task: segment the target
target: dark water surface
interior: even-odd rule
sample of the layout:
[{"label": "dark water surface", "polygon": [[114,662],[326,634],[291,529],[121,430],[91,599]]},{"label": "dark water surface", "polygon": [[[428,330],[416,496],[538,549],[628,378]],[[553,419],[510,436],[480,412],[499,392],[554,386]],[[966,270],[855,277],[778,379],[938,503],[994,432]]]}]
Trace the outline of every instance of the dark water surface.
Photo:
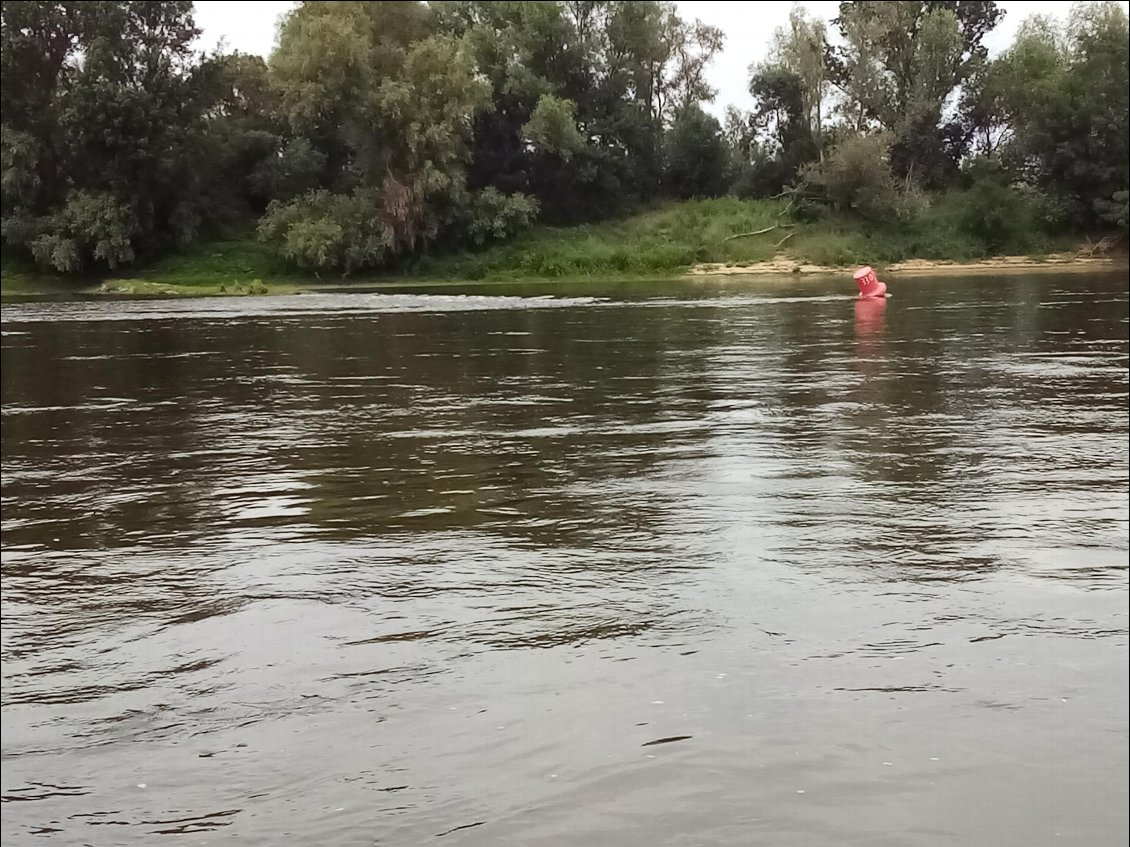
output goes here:
[{"label": "dark water surface", "polygon": [[3,308],[3,844],[654,845],[1117,845],[1128,838],[1128,287],[1125,275],[896,282],[890,303],[854,304],[846,282],[597,287],[532,298],[504,288],[475,295],[339,294],[175,302],[5,304]]}]

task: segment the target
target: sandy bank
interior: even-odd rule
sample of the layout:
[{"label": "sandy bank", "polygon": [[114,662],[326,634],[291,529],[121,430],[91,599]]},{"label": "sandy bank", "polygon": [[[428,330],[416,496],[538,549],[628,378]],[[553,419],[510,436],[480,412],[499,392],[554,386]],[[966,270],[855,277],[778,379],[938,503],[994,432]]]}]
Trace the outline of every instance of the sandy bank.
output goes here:
[{"label": "sandy bank", "polygon": [[[1126,256],[1112,257],[1089,257],[1076,254],[1055,254],[1041,257],[1008,256],[961,262],[915,259],[884,266],[875,266],[885,278],[942,275],[995,275],[1013,273],[1062,272],[1080,272],[1125,269],[1129,267]],[[693,266],[688,272],[689,276],[749,275],[830,275],[851,274],[857,266],[829,266],[804,263],[785,256],[778,256],[769,261],[741,264],[704,263]]]}]

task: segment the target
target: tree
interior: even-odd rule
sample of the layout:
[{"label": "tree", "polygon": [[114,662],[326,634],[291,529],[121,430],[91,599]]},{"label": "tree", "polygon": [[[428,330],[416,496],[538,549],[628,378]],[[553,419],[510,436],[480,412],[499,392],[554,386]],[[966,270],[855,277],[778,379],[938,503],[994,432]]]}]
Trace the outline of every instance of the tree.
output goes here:
[{"label": "tree", "polygon": [[802,166],[818,158],[818,152],[805,103],[805,82],[799,75],[779,65],[770,64],[762,66],[754,72],[750,82],[750,92],[758,103],[750,116],[750,123],[769,155],[761,160],[757,173],[753,179],[765,194],[776,194],[792,180]]},{"label": "tree", "polygon": [[87,27],[88,4],[76,2],[43,3],[30,0],[16,0],[0,4],[0,118],[3,128],[3,201],[5,226],[16,217],[37,215],[61,203],[65,196],[66,182],[62,169],[63,149],[58,133],[58,94],[72,71],[75,53]]},{"label": "tree", "polygon": [[[492,185],[505,192],[522,191],[537,196],[546,221],[567,223],[615,213],[637,200],[658,195],[662,187],[663,134],[681,110],[692,108],[713,94],[705,82],[705,70],[722,45],[722,34],[715,28],[681,19],[672,3],[577,0],[573,2],[447,2],[435,4],[441,28],[469,40],[478,68],[491,85],[491,105],[476,116],[469,182],[473,187]],[[558,142],[547,144],[551,122]]]},{"label": "tree", "polygon": [[670,45],[670,72],[665,82],[660,72],[661,87],[669,88],[670,119],[676,121],[682,112],[699,108],[699,103],[712,101],[717,92],[705,81],[705,71],[714,58],[723,48],[725,37],[720,29],[697,20],[690,22],[682,20],[669,6],[665,23],[667,40]]},{"label": "tree", "polygon": [[1043,250],[1042,240],[1052,216],[1046,199],[1038,190],[1016,181],[1015,174],[998,158],[980,157],[968,161],[963,168],[963,177],[968,186],[963,194],[959,220],[964,230],[984,243],[986,253],[991,254],[1007,246],[1025,248],[1035,252]]},{"label": "tree", "polygon": [[40,262],[64,271],[79,271],[89,263],[110,265],[131,261],[138,250],[158,249],[172,241],[184,243],[196,237],[205,214],[202,205],[207,102],[206,87],[201,84],[207,65],[191,49],[197,35],[190,2],[17,3],[2,4],[4,179],[4,241],[7,246],[29,249]]},{"label": "tree", "polygon": [[[290,127],[325,158],[324,188],[288,201],[273,200],[259,226],[262,238],[278,245],[286,257],[303,266],[347,271],[379,265],[423,249],[441,233],[466,238],[479,206],[465,184],[473,118],[488,104],[489,87],[479,76],[467,40],[438,32],[435,14],[420,3],[304,2],[285,18],[269,70]],[[513,215],[494,210],[493,221],[523,222],[534,206],[517,196]],[[489,205],[496,206],[501,195],[492,195]],[[499,224],[474,233],[499,230]]]},{"label": "tree", "polygon": [[674,196],[681,198],[720,196],[725,190],[728,164],[728,154],[719,122],[699,108],[682,110],[666,137],[666,186]]},{"label": "tree", "polygon": [[589,26],[583,36],[566,5],[549,2],[443,2],[435,4],[441,29],[466,40],[474,56],[477,68],[490,85],[490,102],[474,119],[468,179],[471,188],[493,187],[503,193],[528,193],[536,196],[548,221],[563,222],[591,216],[594,208],[610,205],[598,193],[603,185],[615,182],[613,163],[594,161],[593,126],[597,118],[595,65],[596,31],[602,32],[607,4],[578,4],[575,10]]},{"label": "tree", "polygon": [[523,125],[523,136],[534,149],[544,154],[557,156],[566,162],[585,145],[585,140],[576,124],[576,106],[573,101],[560,98],[546,93],[539,98],[528,122]]},{"label": "tree", "polygon": [[964,87],[961,107],[962,121],[977,153],[990,157],[1002,152],[1014,138],[1017,124],[1040,103],[1048,103],[1058,98],[1066,65],[1066,47],[1054,19],[1036,15],[1022,22],[1012,46],[995,60],[982,63]]},{"label": "tree", "polygon": [[895,0],[891,2],[842,2],[836,24],[844,44],[828,52],[828,73],[843,95],[843,113],[855,130],[884,129],[893,132],[892,165],[898,176],[917,179],[927,186],[940,186],[955,175],[967,136],[956,122],[943,121],[946,100],[985,61],[984,37],[1004,15],[993,0],[939,1]]},{"label": "tree", "polygon": [[760,71],[766,74],[771,67],[778,68],[796,77],[800,83],[801,101],[810,136],[816,148],[818,155],[822,155],[824,125],[829,84],[826,63],[828,48],[825,24],[821,19],[810,17],[802,7],[796,6],[789,13],[789,24],[787,28],[778,28],[774,35],[771,51],[772,61]]},{"label": "tree", "polygon": [[1000,120],[1008,126],[1009,138],[1002,152],[1021,175],[1060,199],[1070,218],[1084,226],[1115,225],[1125,230],[1127,193],[1130,189],[1130,29],[1125,10],[1116,3],[1088,3],[1074,7],[1066,33],[1061,33],[1050,21],[1037,19],[1024,24],[1014,45],[991,68]]}]

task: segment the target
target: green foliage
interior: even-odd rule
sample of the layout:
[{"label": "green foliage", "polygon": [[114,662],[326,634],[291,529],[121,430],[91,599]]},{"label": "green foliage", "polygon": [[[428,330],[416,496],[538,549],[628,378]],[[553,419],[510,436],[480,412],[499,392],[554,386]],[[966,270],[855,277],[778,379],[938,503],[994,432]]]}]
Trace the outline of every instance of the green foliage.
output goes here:
[{"label": "green foliage", "polygon": [[585,140],[576,125],[576,105],[572,101],[549,94],[542,94],[539,98],[529,120],[522,128],[524,136],[535,150],[559,157],[566,162],[585,145]]},{"label": "green foliage", "polygon": [[957,122],[943,119],[948,96],[971,75],[987,55],[982,40],[1004,14],[992,0],[969,2],[935,2],[931,0],[893,0],[889,2],[842,2],[837,22],[842,44],[829,53],[829,71],[844,98],[841,108],[845,121],[857,132],[880,129],[894,133],[890,161],[898,178],[911,177],[933,189],[955,178],[965,139]]},{"label": "green foliage", "polygon": [[[406,271],[425,278],[478,279],[661,277],[679,274],[696,262],[743,263],[766,261],[781,253],[797,262],[844,267],[868,263],[885,264],[912,258],[964,261],[998,253],[1017,254],[1065,249],[1069,242],[1046,233],[1049,223],[991,250],[980,234],[969,229],[965,216],[970,200],[967,189],[952,189],[909,220],[864,220],[855,212],[830,212],[816,223],[800,223],[794,228],[727,240],[731,236],[774,227],[784,206],[781,201],[761,200],[747,201],[729,197],[671,203],[619,220],[567,228],[537,227],[513,240],[477,252],[423,257]],[[786,233],[789,241],[776,247]]]},{"label": "green foliage", "polygon": [[818,157],[819,151],[809,118],[805,80],[795,71],[780,65],[762,65],[750,78],[750,91],[758,104],[746,120],[755,137],[763,140],[759,150],[764,154],[747,159],[750,168],[749,179],[761,196],[776,194],[795,177],[800,168]]},{"label": "green foliage", "polygon": [[475,118],[469,181],[472,186],[494,186],[504,194],[523,193],[536,197],[544,220],[557,223],[576,222],[619,213],[635,203],[658,196],[663,187],[663,135],[679,112],[714,96],[705,79],[705,68],[723,45],[720,30],[681,18],[672,2],[590,2],[448,2],[435,4],[442,28],[468,40],[480,72],[491,86],[491,105]]},{"label": "green foliage", "polygon": [[348,273],[362,267],[379,265],[396,246],[397,234],[392,221],[380,219],[377,212],[383,204],[379,195],[371,189],[359,189],[349,194],[318,190],[288,203],[273,201],[259,225],[260,237],[265,241],[277,243],[283,257],[300,267],[315,270],[339,270]]},{"label": "green foliage", "polygon": [[[511,241],[475,253],[424,257],[410,270],[419,276],[473,279],[484,278],[579,278],[593,276],[665,276],[682,272],[694,262],[711,259],[727,235],[771,224],[779,204],[763,201],[751,203],[728,198],[672,204],[615,221],[564,228],[539,226]],[[743,258],[768,258],[772,242],[752,244],[730,242],[732,255]]]},{"label": "green foliage", "polygon": [[1125,215],[1116,197],[1130,189],[1130,108],[1130,34],[1126,12],[1116,2],[1080,5],[1074,12],[1068,34],[1066,77],[1061,84],[1067,99],[1035,104],[1021,120],[1028,120],[1025,148],[1038,163],[1038,179],[1077,210],[1083,221],[1119,223],[1125,232]]},{"label": "green foliage", "polygon": [[279,116],[279,99],[271,86],[266,63],[260,57],[235,53],[210,58],[201,71],[199,82],[202,94],[210,105],[205,117],[206,129],[202,144],[208,167],[200,205],[207,207],[207,219],[214,228],[238,228],[253,214],[261,213],[271,198],[292,196],[314,187],[324,164],[311,157],[316,154],[305,138],[286,138],[284,125]]},{"label": "green foliage", "polygon": [[[318,190],[286,203],[274,200],[259,224],[259,236],[262,241],[278,245],[282,255],[299,267],[319,271],[339,271],[348,275],[359,269],[380,267],[399,255],[413,252],[435,234],[438,228],[424,230],[405,222],[416,220],[419,216],[402,210],[422,203],[421,196],[413,196],[411,188],[387,180],[380,188],[359,188],[348,194]],[[458,242],[481,245],[491,240],[505,239],[526,228],[536,214],[536,201],[523,195],[505,196],[492,187],[475,194],[460,197],[452,210],[448,231]]]},{"label": "green foliage", "polygon": [[76,273],[98,266],[109,267],[131,262],[137,252],[187,243],[196,237],[205,218],[215,218],[213,198],[227,190],[219,177],[213,182],[205,165],[213,152],[207,116],[214,97],[214,63],[195,54],[190,46],[197,34],[189,2],[129,2],[75,3],[15,2],[2,5],[2,80],[4,245],[30,254],[44,266]]},{"label": "green foliage", "polygon": [[890,166],[890,136],[883,134],[849,136],[832,149],[823,161],[807,166],[802,175],[804,192],[823,198],[834,210],[854,212],[871,221],[912,220],[923,208],[925,200],[913,183],[901,182],[895,178]]},{"label": "green foliage", "polygon": [[65,273],[77,273],[83,270],[88,259],[103,263],[110,268],[132,262],[135,256],[131,240],[137,226],[131,209],[108,193],[78,191],[72,193],[61,211],[44,220],[42,233],[30,242],[31,253],[42,267]]},{"label": "green foliage", "polygon": [[251,285],[257,280],[276,280],[288,278],[287,264],[269,247],[250,237],[242,238],[197,244],[142,266],[138,272],[148,278],[179,286],[200,286],[224,284],[231,288]]},{"label": "green foliage", "polygon": [[5,209],[12,207],[25,208],[34,203],[40,186],[40,176],[37,171],[38,161],[41,150],[36,140],[31,133],[14,129],[5,129],[0,144],[0,189],[3,193]]},{"label": "green foliage", "polygon": [[292,142],[263,177],[278,188],[299,189],[316,171],[325,169],[327,186],[287,201],[287,192],[279,191],[259,226],[261,237],[278,245],[282,254],[302,267],[348,272],[379,265],[421,248],[438,235],[450,221],[471,214],[458,208],[467,201],[464,170],[473,116],[486,105],[487,87],[478,76],[467,46],[459,39],[434,33],[434,16],[418,3],[345,3],[301,4],[285,18],[270,69],[281,96],[282,109],[293,131],[306,133],[307,146]]},{"label": "green foliage", "polygon": [[718,120],[696,107],[684,110],[676,118],[666,138],[666,182],[669,190],[675,197],[682,198],[718,196],[725,192],[729,157]]},{"label": "green foliage", "polygon": [[[679,275],[695,262],[749,263],[781,256],[794,262],[846,267],[862,264],[885,264],[911,258],[963,261],[991,255],[1053,252],[1071,247],[1070,240],[1039,229],[993,251],[967,223],[971,189],[957,188],[935,196],[929,208],[910,222],[869,222],[850,212],[827,212],[820,220],[758,235],[725,240],[731,236],[773,227],[784,205],[779,201],[742,201],[731,197],[670,203],[618,220],[566,228],[540,226],[474,251],[428,252],[376,275],[356,273],[350,278],[361,282],[403,281],[406,276],[424,279],[474,280],[664,278]],[[123,279],[110,282],[113,290],[136,294],[240,294],[263,288],[275,293],[329,278],[298,271],[266,245],[247,238],[194,245],[172,256],[139,267]],[[58,290],[58,281],[31,280],[5,257],[4,289],[26,282],[25,290]],[[791,236],[783,246],[776,246],[786,232]]]},{"label": "green foliage", "polygon": [[[831,40],[822,21],[797,8],[773,38],[767,62],[750,69],[751,112],[728,111],[724,128],[702,108],[713,96],[705,71],[724,43],[720,30],[684,16],[667,0],[546,0],[542,2],[301,2],[284,17],[270,61],[242,54],[199,54],[191,2],[5,0],[0,6],[0,231],[5,253],[54,271],[80,275],[156,259],[175,250],[194,257],[193,244],[258,229],[260,250],[308,271],[351,274],[456,261],[464,270],[549,275],[667,272],[706,257],[738,261],[771,253],[775,237],[725,240],[728,234],[772,226],[786,204],[801,226],[787,245],[798,255],[871,260],[912,250],[950,255],[1039,248],[1054,225],[1127,231],[1130,193],[1130,35],[1123,6],[1108,2],[1078,4],[1066,28],[1039,17],[1023,24],[1012,47],[990,62],[982,42],[1003,14],[992,1],[909,0],[841,3]],[[728,191],[746,198],[785,196],[780,204],[683,204],[642,213],[623,224],[529,231],[532,224],[592,223],[671,198],[712,197]],[[449,258],[467,246],[482,250],[472,259]]]},{"label": "green foliage", "polygon": [[799,98],[793,95],[793,121],[797,121],[801,114],[808,129],[808,135],[817,149],[821,148],[824,129],[824,119],[831,92],[826,58],[829,52],[824,20],[810,17],[802,7],[794,6],[789,15],[788,28],[778,28],[774,36],[771,49],[772,61],[761,68],[760,76],[774,70],[788,74],[798,87]]},{"label": "green foliage", "polygon": [[997,161],[990,159],[978,159],[969,163],[964,171],[969,188],[963,192],[959,218],[963,231],[983,242],[986,254],[992,254],[1006,248],[1017,253],[1037,252],[1045,246],[1047,232],[1057,221],[1047,201],[1037,191],[1014,181],[1008,171]]},{"label": "green foliage", "polygon": [[1120,190],[1113,193],[1109,200],[1102,198],[1097,198],[1094,202],[1095,210],[1101,221],[1115,226],[1125,233],[1130,229],[1130,191]]},{"label": "green foliage", "polygon": [[983,69],[964,105],[968,126],[981,140],[980,151],[1000,158],[1020,173],[1028,183],[1052,195],[1067,209],[1069,218],[1084,227],[1114,226],[1126,232],[1125,193],[1130,191],[1130,33],[1125,10],[1117,3],[1086,3],[1075,6],[1065,33],[1052,20],[1038,17],[1025,22],[1011,48]]},{"label": "green foliage", "polygon": [[468,215],[462,226],[464,240],[476,246],[480,246],[490,241],[506,240],[527,229],[537,215],[538,205],[535,199],[522,194],[504,195],[492,186],[473,195],[468,206]]},{"label": "green foliage", "polygon": [[327,163],[327,155],[313,145],[309,139],[299,136],[288,141],[276,152],[261,159],[251,168],[248,177],[249,187],[255,196],[286,201],[317,188]]},{"label": "green foliage", "polygon": [[401,80],[411,45],[424,40],[434,32],[432,16],[426,6],[415,2],[392,2],[377,4],[358,2],[299,3],[283,20],[279,29],[278,44],[270,62],[271,80],[281,98],[281,112],[296,133],[328,136],[326,144],[342,144],[349,132],[364,132],[364,121],[376,115],[378,105],[374,96],[385,82]]}]

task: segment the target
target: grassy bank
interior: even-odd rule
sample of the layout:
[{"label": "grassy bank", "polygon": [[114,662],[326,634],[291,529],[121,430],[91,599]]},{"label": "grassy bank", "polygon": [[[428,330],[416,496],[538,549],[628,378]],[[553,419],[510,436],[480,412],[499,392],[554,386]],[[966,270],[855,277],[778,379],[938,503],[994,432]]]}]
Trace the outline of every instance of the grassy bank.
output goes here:
[{"label": "grassy bank", "polygon": [[937,196],[930,209],[911,225],[871,225],[854,217],[830,215],[815,221],[753,235],[740,235],[775,226],[782,205],[778,200],[745,201],[732,198],[672,203],[619,220],[567,228],[536,227],[514,241],[477,251],[433,254],[378,274],[356,274],[347,278],[299,271],[285,265],[252,237],[207,243],[110,278],[77,281],[41,276],[5,262],[2,287],[6,294],[75,291],[101,293],[176,295],[280,293],[321,285],[403,283],[415,280],[512,280],[670,277],[680,275],[696,264],[749,265],[780,257],[786,262],[820,266],[872,264],[880,268],[909,259],[965,262],[999,254],[1035,256],[1071,248],[1072,238],[1053,238],[1031,230],[994,250],[961,223],[961,194]]},{"label": "grassy bank", "polygon": [[318,282],[317,278],[289,268],[272,255],[272,251],[249,235],[245,238],[203,243],[155,262],[110,272],[100,277],[66,277],[38,272],[24,263],[5,259],[0,276],[4,295],[83,295],[194,296],[244,295],[295,292]]},{"label": "grassy bank", "polygon": [[755,235],[732,237],[775,226],[782,204],[776,200],[745,201],[732,198],[674,203],[621,220],[570,228],[541,227],[512,242],[474,253],[426,257],[410,269],[411,273],[433,278],[488,279],[680,274],[698,263],[749,264],[768,261],[778,254],[802,264],[829,266],[872,264],[880,267],[908,259],[968,261],[996,254],[1040,255],[1069,247],[1071,238],[1050,238],[1034,232],[992,251],[979,237],[964,230],[961,224],[961,196],[941,196],[913,225],[874,225],[849,216],[830,215],[817,221]]}]

